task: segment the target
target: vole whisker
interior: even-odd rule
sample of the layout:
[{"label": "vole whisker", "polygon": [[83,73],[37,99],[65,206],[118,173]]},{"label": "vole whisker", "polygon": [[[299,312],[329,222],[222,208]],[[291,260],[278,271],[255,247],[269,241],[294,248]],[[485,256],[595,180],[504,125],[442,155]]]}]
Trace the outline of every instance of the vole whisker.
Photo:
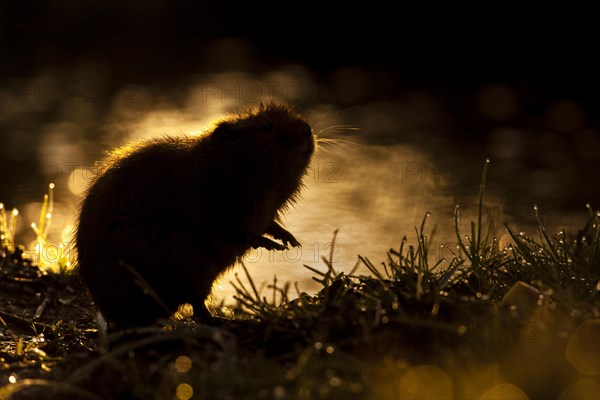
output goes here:
[{"label": "vole whisker", "polygon": [[319,134],[333,130],[338,131],[360,131],[360,128],[350,125],[332,125],[317,131],[318,135]]},{"label": "vole whisker", "polygon": [[341,147],[348,146],[352,146],[363,147],[363,144],[358,143],[343,139],[335,138],[323,138],[319,137],[317,140],[318,143],[324,143],[331,144],[335,146],[339,146]]}]

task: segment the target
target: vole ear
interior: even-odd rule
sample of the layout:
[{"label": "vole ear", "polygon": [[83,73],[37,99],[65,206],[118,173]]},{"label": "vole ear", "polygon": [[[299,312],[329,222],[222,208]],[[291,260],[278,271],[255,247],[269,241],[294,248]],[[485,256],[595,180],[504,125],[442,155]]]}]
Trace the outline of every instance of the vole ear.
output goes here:
[{"label": "vole ear", "polygon": [[227,145],[239,140],[239,135],[236,131],[234,123],[228,122],[220,122],[217,126],[213,131],[211,135],[211,139],[214,143],[219,144],[223,144]]}]

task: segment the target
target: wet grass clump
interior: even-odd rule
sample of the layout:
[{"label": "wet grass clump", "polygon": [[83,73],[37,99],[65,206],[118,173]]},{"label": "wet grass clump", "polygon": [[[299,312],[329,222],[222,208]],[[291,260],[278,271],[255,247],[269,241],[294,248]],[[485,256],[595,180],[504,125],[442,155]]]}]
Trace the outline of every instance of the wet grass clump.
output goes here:
[{"label": "wet grass clump", "polygon": [[[323,268],[306,267],[322,287],[314,296],[300,292],[289,283],[275,280],[260,290],[242,264],[241,271],[248,280],[236,279],[236,305],[215,308],[220,317],[207,325],[187,318],[168,321],[163,325],[105,334],[97,331],[92,306],[65,275],[41,271],[20,255],[17,247],[3,244],[0,260],[1,309],[0,335],[0,398],[25,399],[352,399],[440,398],[477,399],[598,398],[600,387],[600,213],[591,211],[588,223],[575,234],[547,232],[534,208],[538,224],[537,236],[529,236],[506,227],[509,240],[499,243],[483,213],[484,173],[477,216],[464,235],[458,207],[455,211],[456,248],[449,249],[450,259],[433,262],[431,248],[437,227],[428,228],[429,212],[415,231],[416,245],[409,245],[406,238],[377,265],[365,257],[359,257],[356,264],[343,270],[333,263],[333,253],[323,258]],[[43,313],[35,312],[46,301]]]}]

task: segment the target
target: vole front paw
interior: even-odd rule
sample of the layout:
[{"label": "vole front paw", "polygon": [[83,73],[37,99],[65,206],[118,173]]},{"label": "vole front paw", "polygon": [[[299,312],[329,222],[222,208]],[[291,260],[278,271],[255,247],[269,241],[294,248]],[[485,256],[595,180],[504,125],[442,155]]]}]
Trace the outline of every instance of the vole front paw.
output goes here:
[{"label": "vole front paw", "polygon": [[302,246],[293,235],[279,224],[273,220],[266,233],[273,236],[273,237],[282,241],[286,247],[286,249],[288,244],[294,247]]},{"label": "vole front paw", "polygon": [[260,247],[264,248],[268,250],[285,250],[288,248],[287,245],[281,244],[274,241],[268,238],[262,236],[256,235],[251,235],[249,241],[252,248],[256,249]]}]

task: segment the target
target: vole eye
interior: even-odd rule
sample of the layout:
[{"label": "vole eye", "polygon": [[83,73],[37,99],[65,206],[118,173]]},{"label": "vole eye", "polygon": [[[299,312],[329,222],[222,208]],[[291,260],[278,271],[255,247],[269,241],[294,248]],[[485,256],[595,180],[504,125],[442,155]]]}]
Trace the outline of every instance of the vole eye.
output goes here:
[{"label": "vole eye", "polygon": [[273,129],[273,125],[269,122],[265,123],[261,126],[261,129],[266,130],[271,130]]}]

